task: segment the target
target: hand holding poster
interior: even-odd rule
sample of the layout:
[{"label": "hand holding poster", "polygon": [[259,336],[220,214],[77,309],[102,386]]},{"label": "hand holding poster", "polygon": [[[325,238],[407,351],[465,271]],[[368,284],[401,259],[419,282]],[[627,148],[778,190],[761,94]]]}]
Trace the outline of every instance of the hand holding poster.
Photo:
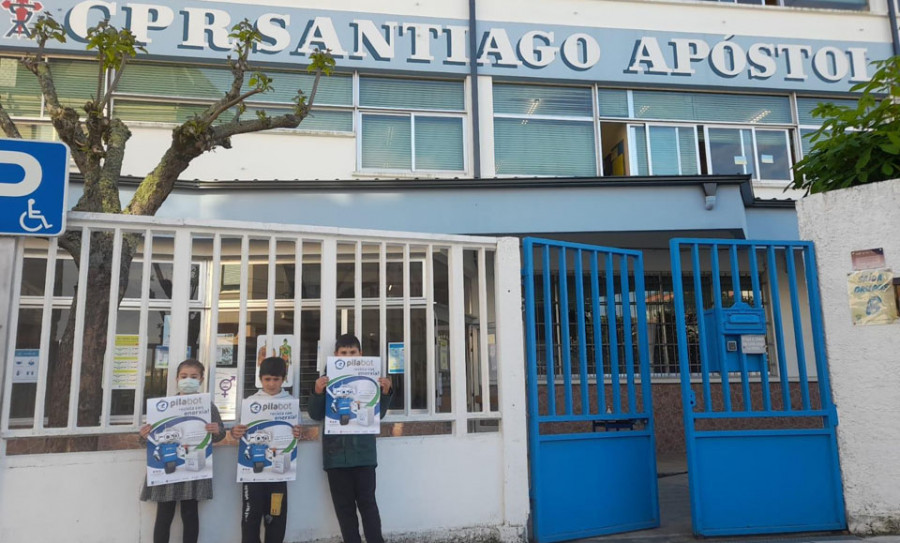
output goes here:
[{"label": "hand holding poster", "polygon": [[177,482],[212,478],[212,437],[205,428],[211,421],[210,395],[208,393],[172,396],[147,400],[147,422],[153,427],[147,437],[147,486],[153,486]]},{"label": "hand holding poster", "polygon": [[326,387],[326,405],[325,434],[380,434],[380,409],[381,389],[377,380],[381,375],[381,357],[328,357],[327,364],[328,385]]},{"label": "hand holding poster", "polygon": [[254,482],[291,481],[296,479],[297,439],[292,436],[293,427],[300,422],[299,400],[291,398],[259,398],[249,397],[242,404],[241,422],[249,428],[239,442],[237,476],[237,482]]}]

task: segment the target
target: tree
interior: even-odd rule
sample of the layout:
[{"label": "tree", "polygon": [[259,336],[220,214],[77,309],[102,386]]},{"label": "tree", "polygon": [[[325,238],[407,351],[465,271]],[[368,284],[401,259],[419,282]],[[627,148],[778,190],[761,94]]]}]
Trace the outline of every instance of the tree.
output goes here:
[{"label": "tree", "polygon": [[855,85],[850,91],[861,93],[856,107],[840,106],[823,102],[812,110],[812,116],[824,119],[822,126],[809,136],[814,145],[808,154],[794,165],[794,180],[791,186],[812,194],[900,177],[900,102],[900,55],[872,64],[878,69],[870,81]]},{"label": "tree", "polygon": [[[279,128],[295,128],[307,117],[313,104],[322,74],[330,75],[335,63],[329,51],[314,51],[307,70],[316,75],[308,98],[299,88],[291,112],[272,117],[260,112],[250,119],[240,118],[245,110],[245,101],[255,95],[273,90],[273,79],[251,65],[249,57],[263,37],[247,19],[233,27],[229,36],[233,43],[232,55],[227,58],[232,77],[229,90],[203,112],[189,119],[173,130],[170,144],[156,166],[140,183],[130,202],[122,206],[118,185],[130,132],[124,122],[110,115],[110,100],[129,61],[145,50],[128,29],[116,29],[106,20],[88,30],[86,49],[95,52],[98,69],[96,92],[83,106],[83,113],[61,105],[55,88],[51,61],[44,55],[47,42],[66,42],[65,29],[51,17],[43,16],[35,22],[31,35],[38,47],[19,61],[37,77],[51,122],[60,140],[68,145],[73,159],[84,180],[83,194],[72,210],[80,211],[138,215],[154,215],[172,191],[179,176],[197,156],[218,147],[231,148],[231,136]],[[81,232],[68,232],[59,238],[59,245],[71,255],[77,267],[90,265],[87,284],[76,287],[86,289],[87,301],[84,310],[84,335],[77,424],[84,426],[97,425],[102,399],[101,376],[106,347],[108,312],[98,300],[107,300],[111,286],[113,254],[113,235],[103,232],[91,233],[89,262],[81,262]],[[49,427],[66,426],[72,365],[77,300],[73,298],[66,327],[59,346],[57,363],[49,368],[48,407]],[[128,282],[128,272],[138,246],[138,239],[133,236],[123,236],[119,291],[120,302]],[[9,138],[22,138],[15,124],[0,102],[0,127]]]}]

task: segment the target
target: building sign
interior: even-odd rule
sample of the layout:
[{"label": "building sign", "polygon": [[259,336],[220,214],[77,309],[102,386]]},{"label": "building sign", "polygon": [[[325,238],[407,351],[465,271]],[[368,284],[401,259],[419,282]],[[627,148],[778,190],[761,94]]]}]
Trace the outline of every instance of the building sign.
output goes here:
[{"label": "building sign", "polygon": [[889,269],[872,269],[853,272],[848,275],[848,289],[852,321],[854,325],[889,324],[897,318],[897,310],[893,287],[893,272]]},{"label": "building sign", "polygon": [[[628,29],[478,21],[476,59],[481,74],[534,78],[634,84],[646,84],[844,91],[870,77],[868,62],[891,56],[890,42],[839,42],[782,38],[644,31]],[[245,18],[254,22],[264,39],[253,56],[255,61],[285,65],[306,65],[309,54],[317,48],[331,50],[341,69],[377,69],[407,72],[435,72],[468,75],[471,56],[467,21],[355,12],[311,10],[276,6],[214,2],[137,2],[49,0],[39,6],[65,24],[70,40],[52,47],[68,52],[84,52],[84,38],[89,27],[108,17],[115,26],[128,26],[154,58],[223,59],[232,46],[228,36],[231,26]],[[7,48],[35,47],[16,18],[0,42]]]}]

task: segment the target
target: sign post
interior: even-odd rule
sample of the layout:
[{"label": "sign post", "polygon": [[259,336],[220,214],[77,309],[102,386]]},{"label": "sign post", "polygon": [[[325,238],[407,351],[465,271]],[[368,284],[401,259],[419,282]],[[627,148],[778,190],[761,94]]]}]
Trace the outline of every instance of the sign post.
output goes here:
[{"label": "sign post", "polygon": [[0,139],[0,235],[57,237],[65,231],[69,162],[69,149],[64,143],[35,141],[19,139]]}]

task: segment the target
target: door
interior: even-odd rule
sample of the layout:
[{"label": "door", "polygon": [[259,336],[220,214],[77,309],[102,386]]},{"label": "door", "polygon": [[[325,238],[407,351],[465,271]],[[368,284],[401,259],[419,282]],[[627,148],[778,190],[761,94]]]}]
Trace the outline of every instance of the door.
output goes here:
[{"label": "door", "polygon": [[654,430],[652,412],[642,254],[638,252],[532,238],[523,241],[526,328],[530,482],[534,539],[539,543],[553,542],[656,527],[659,523]]}]

